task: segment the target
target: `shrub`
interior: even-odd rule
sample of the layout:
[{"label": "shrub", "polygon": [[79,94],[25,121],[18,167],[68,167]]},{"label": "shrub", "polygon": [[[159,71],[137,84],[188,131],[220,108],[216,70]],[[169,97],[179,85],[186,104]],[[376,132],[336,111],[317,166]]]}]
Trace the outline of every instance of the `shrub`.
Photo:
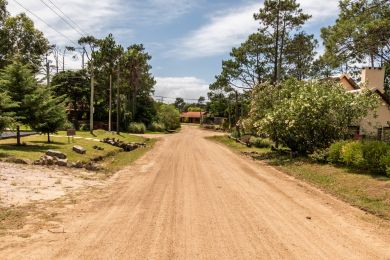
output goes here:
[{"label": "shrub", "polygon": [[329,149],[320,149],[318,150],[317,150],[313,153],[309,155],[309,158],[314,161],[320,163],[328,163]]},{"label": "shrub", "polygon": [[354,141],[346,143],[342,148],[341,151],[341,158],[344,163],[348,166],[351,166],[357,168],[363,168],[365,165],[365,161],[363,157],[362,143],[359,141]]},{"label": "shrub", "polygon": [[130,133],[144,134],[146,130],[146,128],[144,124],[142,123],[131,122],[128,128],[128,129]]},{"label": "shrub", "polygon": [[149,129],[152,131],[157,132],[164,132],[165,130],[165,125],[161,123],[155,122],[154,122],[150,125]]},{"label": "shrub", "polygon": [[328,158],[329,162],[336,164],[341,163],[342,161],[341,157],[342,151],[343,146],[348,142],[345,141],[340,141],[333,143],[330,147],[328,153]]},{"label": "shrub", "polygon": [[246,124],[252,125],[257,133],[265,133],[273,141],[289,148],[294,152],[302,154],[310,154],[316,150],[325,148],[335,141],[342,139],[350,133],[349,126],[358,120],[366,116],[368,112],[372,110],[378,106],[378,99],[375,95],[371,95],[366,91],[360,95],[352,95],[344,90],[340,85],[330,81],[299,81],[291,79],[282,82],[275,88],[273,84],[266,83],[256,86],[253,90],[251,101],[251,106],[249,116],[250,122]]},{"label": "shrub", "polygon": [[269,148],[274,144],[268,139],[261,138],[255,137],[251,137],[249,141],[252,146],[254,146],[258,148]]},{"label": "shrub", "polygon": [[387,153],[381,156],[380,161],[381,169],[382,167],[383,171],[379,173],[386,175],[388,177],[390,177],[390,151],[387,152]]},{"label": "shrub", "polygon": [[163,104],[159,107],[158,112],[158,119],[160,123],[164,124],[165,128],[168,130],[175,130],[179,128],[180,128],[180,114],[178,110],[173,106],[171,105]]},{"label": "shrub", "polygon": [[387,159],[381,159],[389,154],[390,150],[390,146],[387,144],[383,142],[379,141],[366,141],[362,143],[363,158],[365,159],[366,163],[367,169],[374,173],[385,173],[386,171],[386,165],[390,165],[390,161],[389,159],[389,164],[387,164]]},{"label": "shrub", "polygon": [[81,124],[80,126],[80,130],[83,131],[89,131],[89,125],[87,124]]}]

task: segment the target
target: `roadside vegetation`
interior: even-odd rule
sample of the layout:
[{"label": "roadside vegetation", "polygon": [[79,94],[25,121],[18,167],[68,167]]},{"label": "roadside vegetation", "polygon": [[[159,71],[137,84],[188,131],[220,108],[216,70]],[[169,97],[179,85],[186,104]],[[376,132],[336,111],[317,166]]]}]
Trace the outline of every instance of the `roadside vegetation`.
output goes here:
[{"label": "roadside vegetation", "polygon": [[390,178],[381,175],[375,174],[368,170],[363,170],[352,168],[342,164],[332,164],[320,163],[308,157],[292,157],[287,153],[282,153],[279,151],[273,151],[269,148],[258,148],[254,146],[249,147],[225,136],[217,136],[208,138],[225,145],[234,151],[253,159],[265,162],[296,178],[307,182],[359,208],[385,219],[390,220]]},{"label": "roadside vegetation", "polygon": [[[66,132],[61,131],[56,135],[52,135],[52,143],[47,143],[45,135],[35,135],[22,138],[23,144],[22,146],[15,145],[13,139],[0,140],[0,160],[8,161],[12,162],[20,159],[26,162],[31,163],[39,158],[49,150],[55,150],[66,154],[68,158],[69,163],[77,163],[75,162],[87,163],[91,161],[103,161],[99,163],[103,166],[103,170],[107,173],[113,173],[121,168],[118,166],[124,166],[128,165],[137,158],[138,158],[152,147],[155,141],[141,137],[123,133],[119,135],[102,130],[96,130],[93,135],[86,131],[79,131],[75,137],[70,139],[70,143],[67,141],[69,140],[66,136]],[[116,147],[97,141],[105,138],[114,138],[126,142],[146,143],[146,148],[140,148],[135,151],[129,152],[123,152],[121,148]],[[86,154],[78,154],[72,149],[76,144],[86,149]],[[104,149],[101,150],[95,149],[97,146]],[[111,165],[114,161],[116,166]]]}]

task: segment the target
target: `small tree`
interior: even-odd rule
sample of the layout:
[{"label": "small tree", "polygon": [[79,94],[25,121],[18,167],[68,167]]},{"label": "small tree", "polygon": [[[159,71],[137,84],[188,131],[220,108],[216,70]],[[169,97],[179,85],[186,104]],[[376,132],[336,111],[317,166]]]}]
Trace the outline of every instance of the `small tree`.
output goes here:
[{"label": "small tree", "polygon": [[175,107],[181,112],[183,112],[184,108],[186,104],[183,98],[179,97],[177,98],[176,99],[174,103]]},{"label": "small tree", "polygon": [[8,112],[10,111],[10,109],[17,107],[17,104],[13,102],[12,101],[10,97],[5,93],[0,93],[0,133],[7,127],[11,125],[14,121],[12,112]]},{"label": "small tree", "polygon": [[17,57],[13,62],[0,72],[0,91],[5,92],[9,95],[12,103],[16,103],[19,105],[11,110],[14,112],[14,117],[17,129],[17,144],[20,145],[21,144],[20,137],[20,133],[19,126],[25,124],[30,125],[32,112],[36,108],[30,106],[26,101],[33,98],[33,96],[37,94],[37,90],[38,84],[31,69],[27,66],[21,63]]},{"label": "small tree", "polygon": [[172,105],[163,104],[159,107],[158,112],[158,119],[160,123],[164,124],[166,129],[169,130],[174,130],[180,127],[180,114],[178,110]]},{"label": "small tree", "polygon": [[42,87],[37,90],[37,94],[28,98],[27,103],[33,107],[34,107],[34,111],[31,116],[31,120],[30,125],[34,130],[48,135],[48,141],[50,144],[50,134],[54,133],[66,124],[67,120],[67,116],[65,108],[65,104],[63,101],[63,97],[54,97],[50,91]]},{"label": "small tree", "polygon": [[363,91],[359,94],[347,92],[338,84],[328,81],[322,82],[289,80],[280,84],[273,92],[269,91],[272,88],[268,86],[258,86],[254,92],[252,103],[252,109],[250,114],[251,122],[258,134],[266,134],[275,142],[289,147],[292,151],[304,154],[312,152],[316,149],[328,147],[331,143],[347,136],[349,132],[349,126],[354,125],[370,111],[376,108],[378,104],[377,99],[370,91]]}]

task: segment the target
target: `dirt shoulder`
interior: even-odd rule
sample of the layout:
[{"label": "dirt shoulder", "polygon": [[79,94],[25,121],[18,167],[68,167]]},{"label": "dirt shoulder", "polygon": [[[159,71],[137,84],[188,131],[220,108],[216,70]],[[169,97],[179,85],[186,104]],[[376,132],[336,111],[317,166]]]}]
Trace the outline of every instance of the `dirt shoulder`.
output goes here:
[{"label": "dirt shoulder", "polygon": [[225,136],[214,136],[209,139],[225,145],[233,151],[237,152],[241,155],[259,162],[271,165],[281,171],[293,177],[311,184],[324,191],[354,206],[388,221],[390,220],[390,178],[382,176],[376,176],[368,173],[356,171],[343,167],[339,167],[328,164],[322,164],[316,163],[306,158],[293,158],[275,153],[266,148],[247,147],[230,139]]},{"label": "dirt shoulder", "polygon": [[95,172],[90,172],[83,170],[79,170],[66,168],[52,167],[53,168],[46,167],[25,165],[6,163],[0,162],[0,205],[4,207],[17,206],[24,206],[29,203],[43,201],[53,200],[65,195],[66,193],[85,187],[100,185],[102,182],[97,176]]}]

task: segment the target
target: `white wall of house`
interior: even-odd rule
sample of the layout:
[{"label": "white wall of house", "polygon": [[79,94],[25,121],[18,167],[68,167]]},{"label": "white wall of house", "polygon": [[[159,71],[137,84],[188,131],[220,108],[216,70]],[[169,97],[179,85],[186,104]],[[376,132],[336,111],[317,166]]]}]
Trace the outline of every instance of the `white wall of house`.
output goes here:
[{"label": "white wall of house", "polygon": [[[380,105],[376,111],[370,111],[367,117],[362,120],[360,124],[360,135],[377,136],[378,134],[378,129],[381,129],[389,127],[390,119],[390,108],[388,104],[380,97]],[[361,78],[362,79],[361,86],[363,88],[367,88],[373,91],[378,90],[383,94],[384,92],[384,82],[385,70],[382,68],[376,68],[366,67],[368,68],[363,68]]]}]

